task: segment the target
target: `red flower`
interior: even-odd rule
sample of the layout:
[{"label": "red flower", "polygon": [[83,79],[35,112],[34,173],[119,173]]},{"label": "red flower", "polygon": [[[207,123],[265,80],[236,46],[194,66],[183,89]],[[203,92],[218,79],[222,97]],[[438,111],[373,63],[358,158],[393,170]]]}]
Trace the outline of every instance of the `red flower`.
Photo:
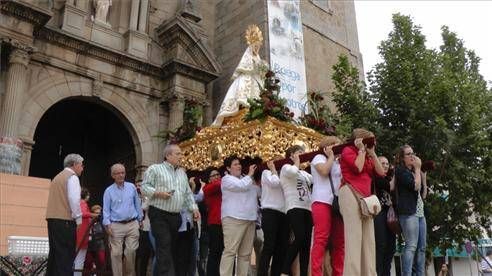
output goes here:
[{"label": "red flower", "polygon": [[31,264],[32,260],[30,256],[23,256],[22,261],[23,265],[25,265],[26,266]]}]

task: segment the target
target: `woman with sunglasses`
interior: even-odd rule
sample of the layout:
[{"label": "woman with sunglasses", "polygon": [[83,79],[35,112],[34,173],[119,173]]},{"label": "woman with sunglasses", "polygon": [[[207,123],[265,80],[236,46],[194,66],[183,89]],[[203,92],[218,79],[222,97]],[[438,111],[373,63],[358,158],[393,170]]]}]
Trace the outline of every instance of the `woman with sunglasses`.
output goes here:
[{"label": "woman with sunglasses", "polygon": [[402,258],[402,276],[408,276],[412,275],[412,267],[415,259],[415,275],[420,276],[425,275],[425,258],[426,236],[426,221],[424,215],[422,198],[420,193],[422,185],[421,164],[420,158],[416,156],[412,148],[408,145],[403,145],[399,150],[396,160],[395,178],[396,182],[398,195],[397,210],[405,242]]}]

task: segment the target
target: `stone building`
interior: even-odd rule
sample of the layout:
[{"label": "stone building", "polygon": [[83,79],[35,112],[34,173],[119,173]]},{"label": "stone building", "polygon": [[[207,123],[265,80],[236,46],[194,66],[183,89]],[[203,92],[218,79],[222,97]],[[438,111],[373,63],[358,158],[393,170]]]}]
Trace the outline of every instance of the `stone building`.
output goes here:
[{"label": "stone building", "polygon": [[[19,174],[47,178],[51,178],[61,169],[63,156],[75,151],[86,158],[82,184],[91,188],[96,198],[101,197],[101,193],[110,182],[108,169],[111,164],[118,162],[126,163],[129,180],[139,179],[146,167],[161,160],[163,143],[157,135],[163,131],[174,129],[182,124],[185,101],[191,100],[203,107],[205,125],[211,123],[230,83],[231,75],[246,47],[243,33],[247,26],[254,23],[265,31],[267,27],[267,0],[261,0],[99,0],[1,0],[0,5],[0,62],[0,137],[10,137],[23,143]],[[354,1],[315,0],[301,0],[307,83],[308,89],[327,91],[332,89],[331,72],[339,54],[345,54],[362,69],[362,62],[358,44]],[[264,59],[269,60],[268,47],[264,46],[261,54]],[[268,36],[264,31],[266,40],[268,46]],[[9,139],[3,139],[5,145]]]}]

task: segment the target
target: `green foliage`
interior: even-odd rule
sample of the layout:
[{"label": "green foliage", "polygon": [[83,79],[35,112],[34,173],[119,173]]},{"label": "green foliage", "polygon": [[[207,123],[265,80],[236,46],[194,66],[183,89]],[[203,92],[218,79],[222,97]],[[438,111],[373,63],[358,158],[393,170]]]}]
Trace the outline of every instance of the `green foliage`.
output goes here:
[{"label": "green foliage", "polygon": [[378,127],[378,153],[390,156],[401,145],[409,143],[423,160],[435,160],[438,164],[438,170],[429,173],[429,187],[432,191],[426,201],[428,233],[428,247],[450,248],[456,243],[461,244],[465,239],[475,240],[481,236],[481,228],[490,229],[492,209],[491,154],[491,134],[492,94],[478,71],[479,59],[474,52],[466,49],[462,41],[446,27],[442,28],[443,44],[438,51],[427,49],[425,45],[425,38],[418,26],[414,25],[410,17],[396,14],[392,17],[394,27],[386,40],[382,42],[379,48],[383,61],[375,66],[369,75],[371,98],[380,114],[377,119]]},{"label": "green foliage", "polygon": [[336,135],[335,131],[334,116],[324,101],[324,97],[322,92],[316,91],[308,92],[308,98],[309,113],[304,115],[299,118],[299,124],[306,127],[311,128],[317,131],[322,134],[327,135]]},{"label": "green foliage", "polygon": [[435,52],[426,48],[424,35],[420,32],[420,27],[413,24],[410,17],[397,14],[393,16],[394,27],[387,40],[383,41],[379,47],[379,52],[384,61],[376,65],[373,71],[369,72],[369,82],[373,100],[381,115],[378,119],[378,123],[381,128],[378,138],[378,147],[387,154],[391,154],[400,146],[404,144],[419,145],[418,152],[428,154],[434,158],[438,152],[433,152],[430,144],[425,142],[430,140],[438,142],[443,134],[435,132],[433,126],[435,119],[432,110],[432,103],[428,103],[429,95],[431,91],[431,85],[436,73],[436,59]]},{"label": "green foliage", "polygon": [[159,133],[158,137],[171,143],[179,143],[186,140],[190,139],[194,137],[197,131],[200,131],[201,127],[200,126],[203,114],[203,111],[201,107],[197,102],[191,101],[186,101],[183,116],[183,125],[174,131],[170,131],[166,130]]},{"label": "green foliage", "polygon": [[360,79],[360,75],[358,69],[351,65],[346,55],[341,55],[338,59],[338,63],[333,66],[334,74],[331,76],[335,86],[335,90],[333,94],[333,100],[336,104],[337,110],[334,115],[337,127],[337,134],[348,138],[354,128],[365,128],[374,132],[378,132],[377,120],[378,112],[374,105],[371,101],[369,93],[365,89],[365,85]]},{"label": "green foliage", "polygon": [[259,120],[263,123],[268,116],[273,117],[281,121],[290,122],[294,115],[286,105],[287,101],[279,96],[280,91],[279,80],[275,78],[275,73],[271,71],[267,71],[265,74],[264,86],[259,85],[260,91],[260,99],[250,98],[247,100],[250,106],[248,112],[243,119],[246,121]]}]

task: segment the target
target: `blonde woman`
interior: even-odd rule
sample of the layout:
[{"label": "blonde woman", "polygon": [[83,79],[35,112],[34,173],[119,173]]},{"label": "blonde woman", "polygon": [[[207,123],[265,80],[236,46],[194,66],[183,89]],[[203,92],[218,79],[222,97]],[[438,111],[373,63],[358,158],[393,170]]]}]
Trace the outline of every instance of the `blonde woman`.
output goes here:
[{"label": "blonde woman", "polygon": [[354,139],[354,144],[343,149],[340,162],[342,174],[344,181],[341,186],[339,193],[340,209],[344,222],[345,247],[344,270],[344,275],[364,275],[371,276],[376,275],[375,260],[375,242],[373,218],[361,218],[359,202],[355,194],[356,193],[361,197],[367,197],[372,194],[371,185],[373,176],[378,175],[382,176],[385,174],[382,166],[375,152],[375,146],[369,147],[363,143],[363,139],[368,138],[375,137],[373,133],[367,130],[361,128],[353,129],[351,138]]}]

